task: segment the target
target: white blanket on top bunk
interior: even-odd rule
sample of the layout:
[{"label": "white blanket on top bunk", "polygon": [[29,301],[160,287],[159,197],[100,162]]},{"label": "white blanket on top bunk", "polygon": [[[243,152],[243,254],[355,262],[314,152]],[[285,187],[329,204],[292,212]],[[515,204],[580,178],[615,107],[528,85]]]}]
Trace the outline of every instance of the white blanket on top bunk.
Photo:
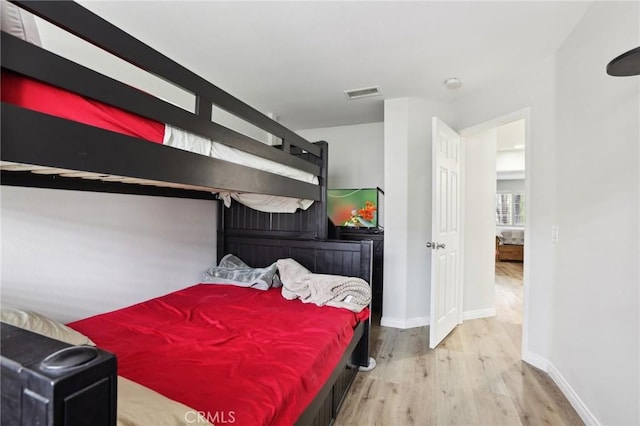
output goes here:
[{"label": "white blanket on top bunk", "polygon": [[[312,174],[248,153],[185,131],[165,124],[164,144],[169,146],[253,168],[280,175],[312,184],[318,184],[318,178]],[[313,204],[313,200],[308,200],[261,194],[240,193],[229,191],[220,191],[219,195],[228,208],[232,198],[245,205],[259,211],[275,213],[294,213],[298,208],[306,210]]]}]

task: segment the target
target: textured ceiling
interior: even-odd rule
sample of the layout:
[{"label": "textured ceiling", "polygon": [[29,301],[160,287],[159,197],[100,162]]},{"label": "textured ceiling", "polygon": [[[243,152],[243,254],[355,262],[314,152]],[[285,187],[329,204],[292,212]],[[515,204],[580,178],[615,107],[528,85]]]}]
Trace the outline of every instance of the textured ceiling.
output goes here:
[{"label": "textured ceiling", "polygon": [[[340,2],[196,2],[186,1],[100,2],[90,1],[82,4],[222,88],[261,110],[275,114],[282,123],[295,129],[312,128],[381,121],[383,117],[383,99],[415,96],[443,102],[454,101],[501,78],[507,78],[541,59],[553,54],[588,8],[590,2]],[[350,101],[341,92],[378,84],[383,96]],[[450,75],[463,79],[463,87],[455,91],[447,90],[442,83]]]}]

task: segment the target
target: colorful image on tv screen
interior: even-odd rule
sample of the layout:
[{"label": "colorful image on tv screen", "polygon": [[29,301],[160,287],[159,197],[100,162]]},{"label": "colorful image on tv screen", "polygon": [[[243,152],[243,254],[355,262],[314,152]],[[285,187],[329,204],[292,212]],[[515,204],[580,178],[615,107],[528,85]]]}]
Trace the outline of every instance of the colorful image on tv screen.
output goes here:
[{"label": "colorful image on tv screen", "polygon": [[378,226],[378,192],[377,188],[370,188],[368,189],[329,189],[327,200],[328,215],[334,225],[348,227],[358,227],[373,228]]}]

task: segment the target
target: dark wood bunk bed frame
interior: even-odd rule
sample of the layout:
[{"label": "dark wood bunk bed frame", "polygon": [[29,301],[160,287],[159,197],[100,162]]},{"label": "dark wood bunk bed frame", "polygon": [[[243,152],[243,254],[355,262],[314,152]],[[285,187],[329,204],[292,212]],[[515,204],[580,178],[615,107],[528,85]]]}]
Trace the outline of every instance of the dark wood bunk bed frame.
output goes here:
[{"label": "dark wood bunk bed frame", "polygon": [[[328,144],[323,142],[313,144],[72,1],[11,1],[20,7],[120,58],[196,95],[195,113],[189,112],[3,32],[1,58],[2,68],[160,122],[166,123],[267,159],[312,173],[319,177],[320,185],[313,185],[255,169],[153,143],[4,103],[1,110],[1,184],[5,185],[204,199],[215,199],[211,189],[218,189],[311,199],[316,202],[307,210],[284,214],[258,212],[233,201],[230,209],[220,205],[218,240],[218,259],[226,253],[234,253],[253,266],[266,266],[279,258],[293,257],[313,272],[357,276],[371,282],[371,241],[327,241],[326,185]],[[296,423],[303,425],[328,425],[334,418],[360,366],[368,366],[370,320],[357,325],[354,336],[336,369]],[[211,121],[213,104],[282,139],[281,146],[271,147]],[[76,170],[90,179],[60,176]],[[30,173],[34,167],[50,169],[48,174]]]}]

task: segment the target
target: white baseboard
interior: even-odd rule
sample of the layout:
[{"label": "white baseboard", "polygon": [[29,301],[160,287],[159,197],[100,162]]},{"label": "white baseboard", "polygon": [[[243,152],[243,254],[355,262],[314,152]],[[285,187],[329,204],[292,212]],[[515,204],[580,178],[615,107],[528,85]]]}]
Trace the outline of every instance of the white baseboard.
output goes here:
[{"label": "white baseboard", "polygon": [[522,355],[522,360],[535,367],[543,371],[548,373],[549,362],[546,358],[525,350]]},{"label": "white baseboard", "polygon": [[567,398],[570,403],[587,426],[600,426],[601,424],[577,394],[555,366],[550,362],[548,362],[548,373],[551,378],[556,384]]},{"label": "white baseboard", "polygon": [[468,311],[463,311],[463,320],[468,320],[484,318],[489,317],[494,317],[496,314],[495,307],[490,308]]},{"label": "white baseboard", "polygon": [[400,318],[391,318],[382,316],[381,321],[381,326],[403,329],[405,329],[425,326],[429,325],[430,321],[430,317],[424,317],[406,318],[408,319]]},{"label": "white baseboard", "polygon": [[528,351],[523,351],[522,360],[533,366],[546,372],[552,380],[558,387],[587,426],[601,426],[601,424],[574,390],[568,382],[554,365],[550,361],[543,357]]}]

